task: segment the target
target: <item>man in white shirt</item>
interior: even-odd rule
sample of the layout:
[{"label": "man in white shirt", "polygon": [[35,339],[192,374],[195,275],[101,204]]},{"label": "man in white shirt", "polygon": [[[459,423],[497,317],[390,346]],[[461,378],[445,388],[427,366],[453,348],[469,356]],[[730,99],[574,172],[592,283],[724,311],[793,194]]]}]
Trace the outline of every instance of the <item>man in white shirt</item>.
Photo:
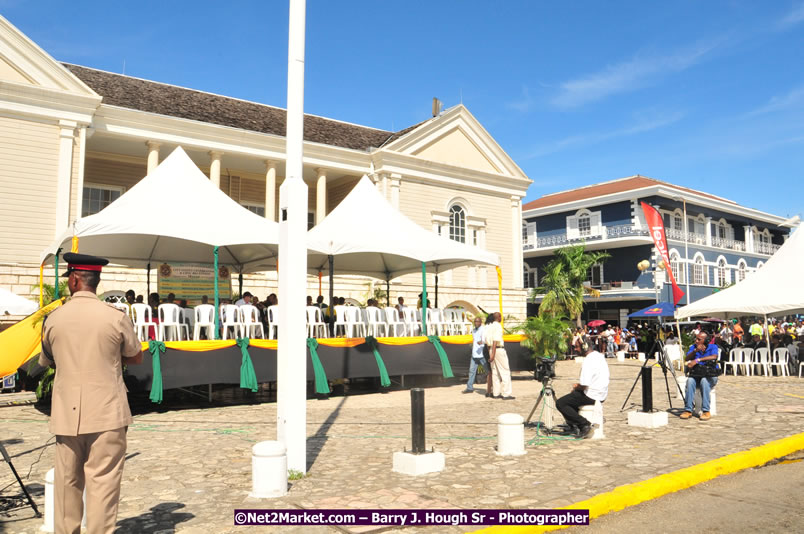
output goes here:
[{"label": "man in white shirt", "polygon": [[574,384],[571,392],[556,401],[556,407],[561,412],[570,428],[574,431],[578,439],[587,438],[592,432],[592,424],[578,413],[580,407],[593,404],[597,401],[603,402],[607,397],[610,373],[603,355],[592,347],[587,352],[580,374],[579,383]]},{"label": "man in white shirt", "polygon": [[489,348],[489,361],[492,368],[492,396],[495,398],[500,398],[504,400],[513,400],[516,398],[512,396],[512,384],[509,363],[503,340],[503,331],[501,323],[502,315],[498,312],[494,312],[494,322],[487,326],[485,337],[485,341]]},{"label": "man in white shirt", "polygon": [[249,293],[248,291],[243,294],[241,298],[235,302],[235,305],[239,307],[244,305],[251,304],[251,300],[252,296],[250,292]]}]

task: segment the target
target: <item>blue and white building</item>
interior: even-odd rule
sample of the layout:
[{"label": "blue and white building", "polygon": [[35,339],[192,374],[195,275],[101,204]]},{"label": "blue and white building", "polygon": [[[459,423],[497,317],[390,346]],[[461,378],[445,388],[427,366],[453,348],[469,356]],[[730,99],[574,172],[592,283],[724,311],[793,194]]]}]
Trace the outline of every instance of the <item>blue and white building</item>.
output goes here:
[{"label": "blue and white building", "polygon": [[[569,244],[584,243],[587,250],[607,251],[612,257],[590,270],[588,284],[601,292],[599,297],[586,296],[584,320],[600,319],[626,324],[625,316],[654,302],[673,300],[669,278],[661,268],[657,269],[657,255],[640,206],[643,201],[655,207],[663,216],[669,248],[670,264],[678,284],[687,294],[680,304],[698,300],[729,284],[739,282],[761,267],[784,242],[789,234],[789,228],[781,225],[787,219],[743,206],[725,198],[637,175],[567,191],[545,195],[523,206],[523,247],[525,287],[537,287],[546,264],[553,258],[554,251]],[[529,297],[528,314],[535,314],[541,299]],[[641,272],[636,265],[643,260],[650,260],[651,268]]]}]

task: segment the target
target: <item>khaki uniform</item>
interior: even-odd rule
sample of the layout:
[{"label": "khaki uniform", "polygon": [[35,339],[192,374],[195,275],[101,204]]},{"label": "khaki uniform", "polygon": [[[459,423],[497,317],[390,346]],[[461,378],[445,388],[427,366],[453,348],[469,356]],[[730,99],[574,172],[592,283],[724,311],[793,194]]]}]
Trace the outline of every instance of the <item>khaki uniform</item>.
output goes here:
[{"label": "khaki uniform", "polygon": [[102,302],[92,292],[76,292],[70,301],[50,314],[46,321],[43,333],[43,349],[40,364],[47,367],[53,363],[45,352],[54,357],[56,368],[51,408],[50,431],[57,436],[54,490],[55,496],[55,528],[57,533],[79,533],[83,509],[82,497],[86,482],[87,527],[88,533],[113,532],[115,527],[126,444],[126,428],[132,421],[122,374],[122,357],[135,357],[142,350],[131,321],[126,314]]},{"label": "khaki uniform", "polygon": [[485,338],[491,354],[491,346],[495,341],[497,344],[494,359],[491,363],[492,373],[492,394],[496,397],[500,396],[507,397],[512,396],[512,382],[508,358],[504,346],[502,325],[498,322],[494,322],[486,327]]}]

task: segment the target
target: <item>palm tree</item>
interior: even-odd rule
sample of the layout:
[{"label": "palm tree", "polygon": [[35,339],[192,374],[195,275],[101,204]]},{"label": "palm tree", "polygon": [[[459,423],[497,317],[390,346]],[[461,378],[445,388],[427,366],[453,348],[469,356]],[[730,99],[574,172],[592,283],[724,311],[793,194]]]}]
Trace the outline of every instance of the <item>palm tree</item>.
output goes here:
[{"label": "palm tree", "polygon": [[608,259],[610,255],[604,252],[586,252],[584,244],[566,246],[554,252],[554,259],[547,264],[544,275],[541,280],[541,285],[533,290],[532,296],[542,296],[542,300],[539,310],[539,315],[548,314],[555,316],[567,316],[575,319],[577,326],[581,325],[581,314],[583,310],[583,298],[585,294],[597,297],[601,293],[597,290],[583,284],[588,278],[588,272],[592,266]]}]

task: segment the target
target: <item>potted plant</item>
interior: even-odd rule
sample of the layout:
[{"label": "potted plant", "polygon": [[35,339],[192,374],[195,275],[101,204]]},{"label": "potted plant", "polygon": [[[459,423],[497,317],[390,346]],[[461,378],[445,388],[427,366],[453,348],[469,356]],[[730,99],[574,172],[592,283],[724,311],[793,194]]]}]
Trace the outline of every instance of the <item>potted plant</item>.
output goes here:
[{"label": "potted plant", "polygon": [[526,337],[521,343],[531,351],[533,356],[540,359],[551,358],[563,359],[569,349],[569,338],[571,334],[570,323],[562,318],[547,314],[530,317],[521,325],[521,333]]}]

